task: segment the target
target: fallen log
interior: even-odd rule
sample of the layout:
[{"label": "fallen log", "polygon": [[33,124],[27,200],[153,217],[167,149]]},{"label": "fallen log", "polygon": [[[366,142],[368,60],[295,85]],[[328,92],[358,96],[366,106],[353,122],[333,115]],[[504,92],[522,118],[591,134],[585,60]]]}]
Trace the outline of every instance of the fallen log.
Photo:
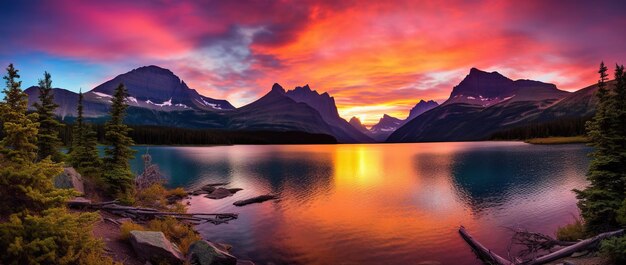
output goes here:
[{"label": "fallen log", "polygon": [[486,264],[507,265],[539,265],[544,264],[563,258],[568,257],[574,253],[596,247],[604,239],[624,234],[624,229],[600,234],[591,238],[580,241],[572,245],[570,245],[552,253],[541,256],[535,259],[524,261],[519,261],[513,262],[501,257],[484,246],[474,239],[472,237],[463,226],[460,226],[459,232],[463,238]]},{"label": "fallen log", "polygon": [[86,209],[103,210],[118,215],[141,221],[150,220],[155,218],[168,216],[183,221],[191,221],[197,224],[207,222],[218,224],[225,223],[238,218],[238,214],[234,213],[187,213],[165,212],[150,208],[126,206],[116,204],[113,202],[98,203],[82,202],[82,201],[78,204],[72,202],[68,202],[68,206],[71,207]]},{"label": "fallen log", "polygon": [[251,198],[244,200],[237,201],[232,204],[238,207],[248,205],[248,204],[259,203],[269,200],[277,199],[278,197],[277,195],[267,194],[268,195],[263,195]]},{"label": "fallen log", "polygon": [[538,265],[543,264],[554,261],[561,258],[567,257],[577,252],[591,248],[597,247],[597,244],[603,240],[610,237],[622,235],[625,231],[622,229],[616,231],[608,232],[600,234],[588,239],[583,240],[573,245],[564,248],[549,254],[542,256],[528,262],[522,263],[525,265]]},{"label": "fallen log", "polygon": [[472,248],[483,261],[491,262],[487,264],[504,265],[514,265],[514,263],[508,260],[503,258],[490,250],[477,241],[473,239],[473,238],[466,230],[462,225],[459,229],[459,232],[463,238]]}]

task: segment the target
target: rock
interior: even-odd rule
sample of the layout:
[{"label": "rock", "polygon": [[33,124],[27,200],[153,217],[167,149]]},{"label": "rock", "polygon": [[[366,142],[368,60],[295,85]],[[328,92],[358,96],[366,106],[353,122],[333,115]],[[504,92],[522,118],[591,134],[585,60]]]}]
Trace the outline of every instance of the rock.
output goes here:
[{"label": "rock", "polygon": [[234,195],[228,190],[229,189],[219,187],[221,188],[218,188],[209,194],[204,197],[206,197],[212,199],[220,199]]},{"label": "rock", "polygon": [[571,255],[570,257],[575,258],[581,257],[585,256],[589,254],[589,251],[585,251],[587,250],[584,251],[576,252]]},{"label": "rock", "polygon": [[84,185],[82,176],[72,167],[65,167],[63,173],[59,175],[54,178],[54,185],[56,188],[69,189],[74,189],[79,192],[84,194]]},{"label": "rock", "polygon": [[204,191],[208,193],[211,193],[216,190],[216,187],[212,186],[205,186],[201,188],[201,191]]},{"label": "rock", "polygon": [[228,253],[215,244],[204,240],[200,240],[191,244],[188,251],[188,255],[187,259],[188,263],[192,264],[203,265],[237,265],[238,263],[237,259],[233,256]]},{"label": "rock", "polygon": [[184,260],[183,256],[179,249],[166,238],[162,232],[146,231],[140,231],[134,230],[130,232],[131,236],[130,238],[131,244],[136,253],[140,258],[157,263],[161,262],[165,262],[168,264],[182,264]]},{"label": "rock", "polygon": [[269,194],[267,195],[263,195],[251,198],[244,200],[237,201],[233,203],[233,205],[238,206],[242,206],[255,203],[260,203],[269,200],[273,200],[278,198],[278,196],[276,195]]},{"label": "rock", "polygon": [[91,200],[81,197],[75,197],[67,201],[67,203],[68,207],[73,208],[80,208],[88,206],[91,204]]},{"label": "rock", "polygon": [[230,189],[226,189],[233,194],[237,193],[239,191],[244,190],[241,188],[228,188]]},{"label": "rock", "polygon": [[208,194],[212,192],[213,190],[212,191],[200,190],[196,190],[192,192],[191,195],[195,195]]}]

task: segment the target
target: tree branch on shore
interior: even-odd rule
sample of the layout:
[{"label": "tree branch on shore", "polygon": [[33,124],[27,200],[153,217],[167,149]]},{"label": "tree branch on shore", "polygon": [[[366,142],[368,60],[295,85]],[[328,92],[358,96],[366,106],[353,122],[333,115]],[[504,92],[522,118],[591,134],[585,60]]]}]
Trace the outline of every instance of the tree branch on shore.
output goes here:
[{"label": "tree branch on shore", "polygon": [[68,206],[72,208],[90,209],[97,210],[102,210],[138,221],[144,221],[153,219],[159,217],[163,217],[167,216],[175,218],[182,221],[188,222],[195,225],[208,222],[209,223],[218,224],[227,223],[238,218],[238,214],[234,213],[188,213],[166,212],[151,208],[126,206],[120,205],[115,201],[96,203],[92,203],[87,200],[72,200],[68,202]]},{"label": "tree branch on shore", "polygon": [[[515,261],[508,260],[500,256],[484,246],[470,235],[463,226],[460,226],[459,232],[463,238],[470,246],[485,264],[508,265],[539,265],[548,263],[569,256],[574,253],[585,250],[597,248],[601,241],[608,238],[624,234],[624,229],[603,233],[593,237],[572,244],[554,252],[539,257],[524,261],[516,259]],[[556,240],[550,241],[551,237],[536,233],[522,233],[523,236],[531,240],[527,240],[521,241],[527,244],[531,244],[533,240],[544,246],[538,247],[532,247],[535,249],[542,249],[548,244],[569,244],[572,242],[563,242]]]}]

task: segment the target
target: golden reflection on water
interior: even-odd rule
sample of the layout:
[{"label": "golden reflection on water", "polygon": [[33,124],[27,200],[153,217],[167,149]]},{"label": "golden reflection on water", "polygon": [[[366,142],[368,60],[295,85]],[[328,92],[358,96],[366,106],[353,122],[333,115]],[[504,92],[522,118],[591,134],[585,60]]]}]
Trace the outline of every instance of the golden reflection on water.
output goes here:
[{"label": "golden reflection on water", "polygon": [[[460,224],[459,220],[465,220],[465,225],[472,225],[473,221],[455,196],[454,191],[450,188],[449,171],[430,176],[426,176],[428,170],[422,171],[418,161],[417,165],[405,152],[404,147],[397,146],[393,152],[376,147],[360,145],[343,145],[332,149],[331,155],[334,169],[332,175],[333,185],[331,193],[320,196],[313,196],[303,209],[299,201],[287,199],[281,202],[285,208],[294,209],[283,212],[285,222],[280,229],[286,240],[283,245],[296,253],[302,253],[317,264],[332,264],[356,249],[363,251],[384,251],[397,245],[409,245],[416,240],[426,240],[439,241],[457,236],[455,230]],[[329,233],[338,239],[350,239],[359,238],[363,241],[355,246],[353,242],[350,250],[341,250],[342,245],[328,240]],[[377,242],[378,246],[368,245],[372,242]],[[316,229],[324,232],[315,233]]]},{"label": "golden reflection on water", "polygon": [[[531,147],[518,143],[432,143],[434,144],[263,146],[238,146],[209,148],[199,151],[187,150],[186,154],[201,163],[225,163],[229,169],[227,178],[233,187],[241,187],[245,189],[226,200],[214,201],[203,198],[194,198],[190,211],[218,211],[239,212],[241,218],[225,226],[206,225],[201,227],[202,234],[210,239],[217,238],[235,246],[234,253],[277,263],[334,264],[413,264],[428,260],[434,260],[447,264],[475,264],[475,257],[457,234],[458,225],[465,225],[484,243],[502,253],[510,237],[502,226],[524,225],[531,230],[539,228],[545,234],[570,219],[570,213],[575,207],[575,199],[570,189],[584,185],[584,164],[587,160],[581,148],[555,147]],[[282,198],[279,202],[251,205],[240,208],[231,206],[233,201],[268,192],[279,192]],[[208,165],[204,172],[210,176],[213,165]],[[211,182],[217,179],[201,179],[200,182]]]}]

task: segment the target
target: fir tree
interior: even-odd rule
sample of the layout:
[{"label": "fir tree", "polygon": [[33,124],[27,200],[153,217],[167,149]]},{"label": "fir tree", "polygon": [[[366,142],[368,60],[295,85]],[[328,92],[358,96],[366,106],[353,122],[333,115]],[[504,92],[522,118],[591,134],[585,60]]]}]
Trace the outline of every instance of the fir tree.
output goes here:
[{"label": "fir tree", "polygon": [[101,165],[101,160],[98,154],[97,145],[97,138],[96,133],[89,125],[84,123],[83,112],[83,95],[80,91],[77,106],[77,118],[74,126],[73,139],[69,156],[69,160],[72,165],[84,174],[89,175],[94,175],[99,171],[98,169]]},{"label": "fir tree", "polygon": [[46,159],[38,163],[34,163],[37,149],[36,143],[38,127],[38,123],[33,121],[37,118],[37,114],[26,115],[27,109],[27,96],[21,91],[18,72],[13,66],[9,65],[5,79],[7,80],[6,97],[2,105],[2,119],[4,123],[3,132],[5,136],[1,143],[2,152],[5,156],[0,156],[0,199],[0,214],[12,213],[27,209],[31,211],[40,211],[52,205],[60,205],[67,197],[67,192],[54,189],[51,179],[62,171],[61,166]]},{"label": "fir tree", "polygon": [[109,186],[111,192],[121,197],[128,196],[132,189],[133,179],[133,175],[130,169],[130,165],[129,160],[132,159],[135,151],[131,149],[133,141],[128,135],[131,129],[123,123],[127,108],[126,99],[128,95],[127,91],[124,85],[120,84],[116,89],[113,96],[110,114],[110,120],[105,123],[105,140],[106,144],[103,175],[105,181]]},{"label": "fir tree", "polygon": [[624,78],[623,67],[617,67],[615,73],[615,90],[610,89],[607,84],[607,67],[601,62],[599,73],[600,77],[597,94],[598,102],[595,115],[587,125],[588,135],[594,150],[591,155],[592,159],[587,175],[590,185],[583,191],[577,191],[578,204],[585,221],[587,230],[593,233],[605,231],[619,227],[618,212],[626,198],[626,157],[625,150],[626,140],[624,128],[625,120],[619,118],[625,110],[623,101],[619,102],[619,95],[624,89]]},{"label": "fir tree", "polygon": [[27,95],[20,89],[21,81],[16,80],[20,77],[17,70],[10,64],[7,68],[7,75],[3,77],[6,81],[6,87],[3,91],[5,94],[4,102],[0,103],[0,118],[3,124],[3,133],[5,136],[0,143],[0,149],[7,159],[17,163],[23,163],[35,160],[37,147],[35,143],[38,132],[37,114],[33,114],[27,115],[27,110],[28,102]]},{"label": "fir tree", "polygon": [[58,105],[54,103],[54,96],[52,93],[52,85],[51,76],[48,72],[44,72],[44,79],[39,79],[39,102],[34,104],[34,106],[38,115],[39,129],[37,137],[38,157],[39,160],[49,157],[55,162],[59,162],[62,160],[63,156],[59,149],[61,146],[61,142],[59,136],[59,128],[63,125],[58,121],[56,120],[54,112]]}]

